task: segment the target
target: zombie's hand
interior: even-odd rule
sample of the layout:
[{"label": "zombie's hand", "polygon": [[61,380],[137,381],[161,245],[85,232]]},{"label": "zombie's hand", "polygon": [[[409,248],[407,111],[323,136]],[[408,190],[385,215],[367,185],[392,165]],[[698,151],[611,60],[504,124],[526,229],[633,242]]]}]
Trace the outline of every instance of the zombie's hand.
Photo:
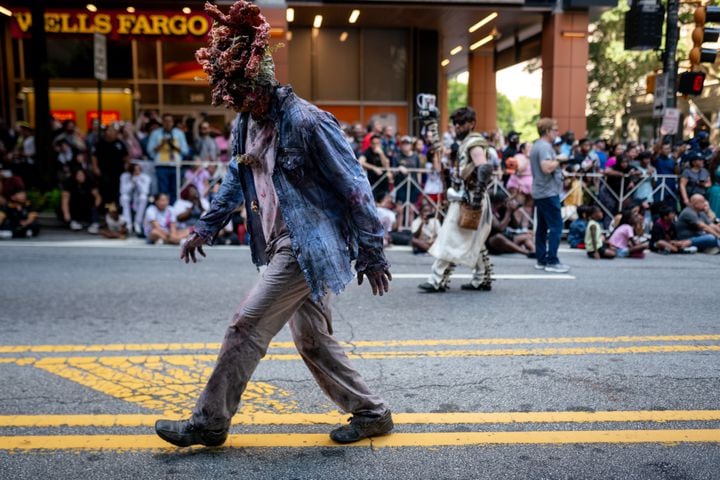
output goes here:
[{"label": "zombie's hand", "polygon": [[362,285],[364,276],[365,278],[366,276],[371,287],[373,294],[382,296],[389,291],[389,283],[392,279],[392,276],[388,268],[382,270],[358,272],[358,285]]},{"label": "zombie's hand", "polygon": [[204,241],[202,237],[194,231],[185,239],[181,243],[181,253],[180,258],[188,264],[191,258],[193,263],[197,263],[195,252],[196,249],[204,258],[206,256],[203,250]]}]

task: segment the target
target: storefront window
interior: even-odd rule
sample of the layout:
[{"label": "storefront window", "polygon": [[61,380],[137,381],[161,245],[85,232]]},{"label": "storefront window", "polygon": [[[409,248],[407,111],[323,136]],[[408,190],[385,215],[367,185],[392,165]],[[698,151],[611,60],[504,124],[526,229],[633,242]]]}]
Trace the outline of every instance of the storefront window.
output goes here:
[{"label": "storefront window", "polygon": [[154,40],[137,40],[137,64],[138,68],[137,75],[139,79],[158,79],[156,49],[156,45]]},{"label": "storefront window", "polygon": [[210,89],[206,86],[172,85],[164,85],[164,105],[198,105],[209,106],[210,102]]},{"label": "storefront window", "polygon": [[154,105],[159,104],[159,94],[157,85],[139,85],[140,102],[143,104],[149,104]]},{"label": "storefront window", "polygon": [[289,78],[294,91],[300,96],[307,99],[312,99],[311,72],[310,62],[311,54],[311,33],[310,29],[293,29],[291,32],[292,36],[288,44]]},{"label": "storefront window", "polygon": [[406,73],[408,60],[407,45],[407,37],[404,30],[363,30],[363,92],[364,100],[381,101],[406,101]]},{"label": "storefront window", "polygon": [[[94,78],[94,52],[92,39],[78,39],[50,38],[47,43],[48,69],[50,78],[65,78],[90,79]],[[129,41],[115,41],[107,40],[107,47],[108,66],[107,73],[109,79],[127,79],[132,78],[132,53]],[[27,70],[34,62],[30,40],[24,44],[25,63]]]},{"label": "storefront window", "polygon": [[359,67],[359,30],[321,29],[314,40],[314,46],[316,62],[314,75],[315,99],[319,101],[348,100],[357,100],[360,96],[359,86],[360,82]]},{"label": "storefront window", "polygon": [[203,77],[204,73],[195,59],[195,52],[207,44],[198,42],[162,42],[162,58],[163,78],[167,80],[191,80],[196,77]]}]

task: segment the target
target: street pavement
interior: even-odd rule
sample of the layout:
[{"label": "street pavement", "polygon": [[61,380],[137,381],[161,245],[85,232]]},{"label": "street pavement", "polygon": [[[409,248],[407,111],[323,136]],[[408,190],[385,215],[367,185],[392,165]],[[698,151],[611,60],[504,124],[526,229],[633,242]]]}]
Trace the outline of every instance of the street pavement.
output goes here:
[{"label": "street pavement", "polygon": [[497,279],[492,292],[464,292],[459,288],[470,272],[460,267],[448,293],[428,295],[417,290],[433,260],[396,247],[388,250],[394,277],[389,295],[373,298],[367,285],[352,285],[334,300],[334,331],[371,387],[389,401],[396,418],[396,433],[352,446],[333,445],[326,433],[347,418],[323,395],[296,354],[287,327],[277,336],[249,386],[225,447],[176,449],[153,436],[155,418],[187,416],[210,371],[224,332],[235,307],[257,278],[246,247],[212,247],[197,265],[181,264],[177,247],[144,245],[141,241],[108,241],[81,236],[46,235],[43,241],[0,241],[3,279],[0,288],[0,479],[70,478],[87,479],[245,478],[254,479],[504,479],[720,479],[720,328],[717,302],[720,256],[688,255],[593,262],[581,251],[561,250],[561,259],[573,268],[566,276],[534,271],[532,261],[520,256],[493,257]]}]

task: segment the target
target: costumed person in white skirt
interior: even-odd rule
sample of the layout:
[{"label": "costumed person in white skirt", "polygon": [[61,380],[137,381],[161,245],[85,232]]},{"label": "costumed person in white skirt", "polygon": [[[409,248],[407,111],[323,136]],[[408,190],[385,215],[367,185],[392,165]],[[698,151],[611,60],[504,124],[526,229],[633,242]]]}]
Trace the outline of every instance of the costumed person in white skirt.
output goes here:
[{"label": "costumed person in white skirt", "polygon": [[462,290],[491,291],[492,267],[486,246],[486,241],[490,233],[492,224],[492,214],[487,186],[492,178],[492,166],[488,163],[486,152],[488,144],[482,135],[473,131],[476,121],[475,111],[470,107],[464,107],[455,111],[450,118],[455,127],[457,140],[461,142],[458,149],[452,174],[453,186],[448,189],[447,195],[450,202],[447,214],[438,236],[429,251],[436,259],[432,267],[432,271],[427,281],[417,286],[422,290],[429,293],[445,292],[448,288],[451,274],[457,265],[464,265],[473,269],[472,281],[461,286]]}]

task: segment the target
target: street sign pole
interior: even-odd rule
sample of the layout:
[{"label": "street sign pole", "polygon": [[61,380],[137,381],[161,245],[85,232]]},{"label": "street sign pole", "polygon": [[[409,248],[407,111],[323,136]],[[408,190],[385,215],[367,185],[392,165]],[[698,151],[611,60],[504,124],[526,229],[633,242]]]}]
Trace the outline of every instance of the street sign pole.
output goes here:
[{"label": "street sign pole", "polygon": [[105,35],[95,33],[94,38],[94,75],[98,82],[98,122],[99,126],[102,126],[102,82],[107,80],[107,58],[106,39]]},{"label": "street sign pole", "polygon": [[666,32],[665,53],[663,65],[663,70],[666,81],[666,92],[665,108],[676,108],[677,104],[676,91],[676,85],[678,73],[677,54],[677,48],[679,36],[679,0],[668,0],[667,5],[667,17]]}]

